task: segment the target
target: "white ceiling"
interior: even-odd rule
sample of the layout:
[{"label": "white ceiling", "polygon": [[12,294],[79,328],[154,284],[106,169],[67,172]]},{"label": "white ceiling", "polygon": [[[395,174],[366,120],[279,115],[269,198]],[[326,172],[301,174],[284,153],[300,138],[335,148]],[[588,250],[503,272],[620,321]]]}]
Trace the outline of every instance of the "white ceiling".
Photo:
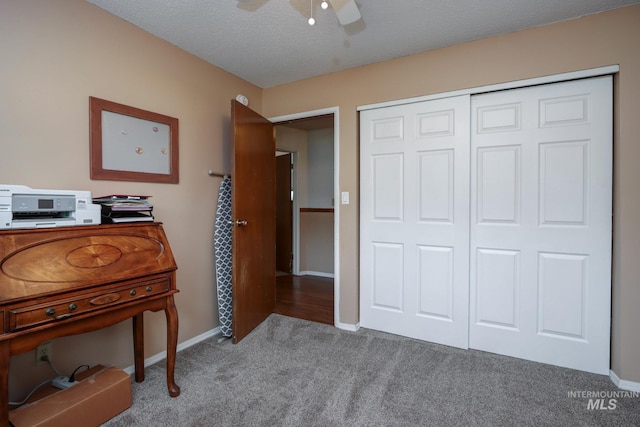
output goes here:
[{"label": "white ceiling", "polygon": [[[199,57],[260,87],[264,88],[438,48],[574,18],[639,3],[640,0],[356,0],[363,19],[344,27],[339,24],[333,10],[320,8],[320,0],[86,0]],[[316,24],[312,27],[307,24],[312,4]]]}]

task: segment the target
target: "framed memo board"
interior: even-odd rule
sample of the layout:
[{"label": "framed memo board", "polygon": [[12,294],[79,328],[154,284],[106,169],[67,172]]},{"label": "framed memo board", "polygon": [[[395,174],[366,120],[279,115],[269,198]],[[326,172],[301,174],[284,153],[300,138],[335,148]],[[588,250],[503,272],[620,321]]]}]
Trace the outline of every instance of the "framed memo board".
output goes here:
[{"label": "framed memo board", "polygon": [[178,119],[90,96],[90,178],[97,180],[114,180],[168,183],[179,183]]}]

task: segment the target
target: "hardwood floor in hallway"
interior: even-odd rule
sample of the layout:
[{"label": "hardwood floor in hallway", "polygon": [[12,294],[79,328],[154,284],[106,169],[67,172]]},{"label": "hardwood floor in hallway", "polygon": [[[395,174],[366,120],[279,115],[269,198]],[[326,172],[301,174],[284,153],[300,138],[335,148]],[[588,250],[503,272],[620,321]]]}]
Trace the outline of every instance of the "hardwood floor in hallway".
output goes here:
[{"label": "hardwood floor in hallway", "polygon": [[309,276],[280,275],[276,277],[276,300],[275,313],[291,317],[308,320],[331,325],[334,325],[334,292],[333,279],[323,277]]}]

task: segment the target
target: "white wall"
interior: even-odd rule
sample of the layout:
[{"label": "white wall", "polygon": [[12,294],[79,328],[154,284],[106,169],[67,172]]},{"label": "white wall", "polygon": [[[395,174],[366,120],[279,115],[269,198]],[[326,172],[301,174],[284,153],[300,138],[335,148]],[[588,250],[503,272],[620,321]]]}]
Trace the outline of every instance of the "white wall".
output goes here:
[{"label": "white wall", "polygon": [[307,179],[308,185],[307,189],[308,203],[305,207],[314,208],[333,208],[334,188],[334,130],[331,128],[309,131],[307,137],[307,160],[308,170]]}]

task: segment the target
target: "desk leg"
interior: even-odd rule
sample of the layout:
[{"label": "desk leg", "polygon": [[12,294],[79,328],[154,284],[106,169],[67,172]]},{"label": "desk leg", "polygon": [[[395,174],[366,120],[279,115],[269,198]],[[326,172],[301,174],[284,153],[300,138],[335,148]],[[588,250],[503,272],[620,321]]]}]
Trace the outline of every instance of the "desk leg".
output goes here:
[{"label": "desk leg", "polygon": [[10,353],[9,340],[5,340],[0,343],[0,416],[0,426],[9,426],[9,407],[8,384],[8,376],[10,357]]},{"label": "desk leg", "polygon": [[139,313],[133,317],[133,327],[134,349],[134,357],[135,379],[136,382],[140,382],[144,381],[144,336],[143,313]]},{"label": "desk leg", "polygon": [[171,397],[177,397],[180,393],[180,387],[175,383],[174,376],[176,356],[178,333],[178,316],[174,301],[173,295],[166,298],[167,300],[165,311],[167,322],[167,374],[167,384],[169,393]]}]

